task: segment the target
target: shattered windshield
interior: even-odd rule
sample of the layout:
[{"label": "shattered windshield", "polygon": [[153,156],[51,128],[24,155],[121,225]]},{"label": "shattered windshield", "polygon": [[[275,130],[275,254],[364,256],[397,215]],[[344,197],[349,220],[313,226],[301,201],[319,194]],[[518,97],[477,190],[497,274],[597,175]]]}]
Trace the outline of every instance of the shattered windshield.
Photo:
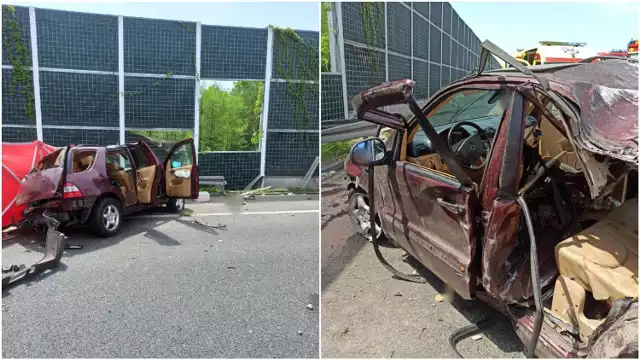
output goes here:
[{"label": "shattered windshield", "polygon": [[436,128],[445,125],[465,121],[469,121],[482,118],[500,116],[504,111],[504,107],[499,100],[501,93],[499,90],[465,90],[457,93],[448,98],[444,102],[429,113],[428,118],[431,124]]}]

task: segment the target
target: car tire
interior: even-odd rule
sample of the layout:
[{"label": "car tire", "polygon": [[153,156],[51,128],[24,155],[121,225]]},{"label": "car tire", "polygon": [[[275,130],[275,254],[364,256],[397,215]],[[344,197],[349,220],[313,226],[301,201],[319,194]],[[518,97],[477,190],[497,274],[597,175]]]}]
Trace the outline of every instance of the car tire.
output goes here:
[{"label": "car tire", "polygon": [[[360,225],[358,216],[353,213],[357,210],[357,203],[360,196],[368,205],[368,199],[365,191],[359,188],[354,188],[349,191],[348,200],[347,205],[348,203],[348,214],[353,225],[361,236],[362,236],[369,241],[371,241],[370,237],[363,233],[364,229]],[[383,230],[381,229],[377,239],[380,244],[386,243],[387,246],[397,247],[396,243],[385,235]],[[376,224],[380,227],[380,221],[377,215]],[[364,218],[368,219],[368,215],[364,213]]]},{"label": "car tire", "polygon": [[90,223],[97,236],[104,237],[111,237],[117,234],[121,230],[123,219],[122,205],[118,200],[111,198],[103,198],[95,205],[91,217]]},{"label": "car tire", "polygon": [[184,210],[185,206],[185,200],[183,199],[169,199],[167,206],[168,210],[173,213],[180,213]]}]

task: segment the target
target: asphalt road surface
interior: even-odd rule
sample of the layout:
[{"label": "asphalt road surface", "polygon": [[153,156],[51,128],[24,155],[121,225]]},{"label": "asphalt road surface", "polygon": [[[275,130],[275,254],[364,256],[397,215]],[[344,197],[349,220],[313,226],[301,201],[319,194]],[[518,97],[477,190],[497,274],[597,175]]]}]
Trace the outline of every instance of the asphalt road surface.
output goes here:
[{"label": "asphalt road surface", "polygon": [[[322,297],[322,314],[321,355],[328,358],[452,358],[456,356],[449,344],[449,335],[460,328],[488,317],[496,324],[484,333],[479,341],[468,338],[459,342],[458,349],[463,356],[469,358],[521,358],[523,348],[507,318],[479,302],[464,301],[447,290],[443,283],[427,270],[415,264],[411,266],[403,261],[404,251],[387,247],[381,250],[388,261],[401,271],[411,273],[414,269],[427,278],[427,284],[410,283],[392,278],[392,274],[379,263],[370,243],[356,233],[348,218],[346,183],[342,172],[324,180],[322,186],[321,232],[322,270],[321,275]],[[437,295],[444,295],[444,301],[436,301]]]},{"label": "asphalt road surface", "polygon": [[[151,213],[127,220],[119,236],[111,239],[90,238],[82,228],[67,232],[70,244],[84,244],[83,250],[66,250],[59,270],[3,291],[2,312],[2,356],[12,358],[91,358],[142,357],[163,358],[318,357],[319,317],[318,292],[318,200],[239,204],[213,204],[189,205],[197,214],[177,219],[174,215]],[[30,237],[3,241],[3,264],[33,263],[42,257],[42,250]]]}]

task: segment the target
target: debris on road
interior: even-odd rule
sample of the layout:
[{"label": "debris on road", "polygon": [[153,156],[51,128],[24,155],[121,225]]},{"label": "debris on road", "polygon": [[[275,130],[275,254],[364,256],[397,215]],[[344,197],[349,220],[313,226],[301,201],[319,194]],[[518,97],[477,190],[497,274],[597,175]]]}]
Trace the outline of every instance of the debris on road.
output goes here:
[{"label": "debris on road", "polygon": [[23,279],[29,277],[34,276],[47,270],[52,269],[58,266],[60,262],[67,237],[62,233],[57,230],[59,222],[43,213],[47,227],[46,238],[46,246],[43,258],[32,265],[28,267],[23,264],[19,265],[10,265],[2,269],[2,287],[14,284]]},{"label": "debris on road", "polygon": [[193,224],[197,224],[203,226],[220,230],[227,230],[227,225],[225,224],[211,225],[203,223],[197,220],[193,220],[192,222]]},{"label": "debris on road", "polygon": [[483,338],[483,335],[481,334],[477,334],[472,336],[471,337],[472,340],[477,341]]},{"label": "debris on road", "polygon": [[226,268],[231,269],[236,269],[236,267],[234,266],[229,266]]},{"label": "debris on road", "polygon": [[394,296],[401,297],[402,297],[402,293],[400,292],[398,292],[394,294]]},{"label": "debris on road", "polygon": [[298,335],[302,335],[304,333],[302,331],[298,331]]},{"label": "debris on road", "polygon": [[307,304],[306,307],[307,309],[312,310],[314,309],[313,305],[311,304]]},{"label": "debris on road", "polygon": [[257,193],[265,194],[264,193],[265,191],[271,189],[271,185],[267,187],[261,188],[249,191],[241,194],[244,200],[255,200],[255,197]]},{"label": "debris on road", "polygon": [[[80,250],[84,248],[84,245],[79,245],[65,244],[64,246],[64,250]],[[41,248],[43,248],[47,245],[43,244],[40,244],[39,247]]]},{"label": "debris on road", "polygon": [[435,297],[435,301],[438,302],[443,302],[444,300],[444,296],[441,294],[437,294]]}]

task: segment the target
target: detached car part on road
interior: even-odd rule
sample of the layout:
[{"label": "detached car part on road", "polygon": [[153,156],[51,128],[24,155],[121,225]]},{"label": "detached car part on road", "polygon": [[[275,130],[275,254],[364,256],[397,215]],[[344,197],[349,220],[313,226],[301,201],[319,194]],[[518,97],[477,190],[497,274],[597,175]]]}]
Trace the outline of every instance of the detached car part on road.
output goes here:
[{"label": "detached car part on road", "polygon": [[[638,237],[637,167],[638,65],[625,59],[605,59],[601,61],[526,67],[488,41],[484,42],[478,71],[437,91],[421,109],[412,95],[413,80],[402,80],[383,84],[355,96],[353,102],[358,118],[392,130],[386,141],[374,137],[354,145],[344,167],[351,178],[352,220],[373,239],[375,253],[386,267],[401,278],[417,282],[416,276],[399,273],[383,259],[376,243],[386,236],[449,285],[464,299],[479,298],[509,316],[530,357],[637,357]],[[491,53],[508,63],[512,68],[484,72],[484,67]],[[384,106],[407,104],[415,116],[410,119],[383,111]],[[369,219],[374,219],[378,226],[368,226]]]},{"label": "detached car part on road", "polygon": [[19,226],[43,226],[43,211],[47,211],[64,226],[76,224],[87,224],[100,236],[109,237],[118,233],[122,226],[123,216],[165,204],[173,211],[181,211],[184,207],[184,199],[196,199],[199,193],[198,172],[193,139],[185,139],[172,146],[165,161],[161,162],[148,145],[144,141],[123,145],[102,147],[86,145],[64,147],[42,158],[22,181],[17,199],[17,204],[28,204],[24,211],[25,219]]},{"label": "detached car part on road", "polygon": [[64,234],[58,231],[59,222],[43,213],[43,217],[46,227],[46,234],[45,253],[42,259],[27,268],[25,265],[13,265],[3,266],[2,287],[11,286],[28,277],[31,277],[58,266],[61,259],[67,238]]}]

